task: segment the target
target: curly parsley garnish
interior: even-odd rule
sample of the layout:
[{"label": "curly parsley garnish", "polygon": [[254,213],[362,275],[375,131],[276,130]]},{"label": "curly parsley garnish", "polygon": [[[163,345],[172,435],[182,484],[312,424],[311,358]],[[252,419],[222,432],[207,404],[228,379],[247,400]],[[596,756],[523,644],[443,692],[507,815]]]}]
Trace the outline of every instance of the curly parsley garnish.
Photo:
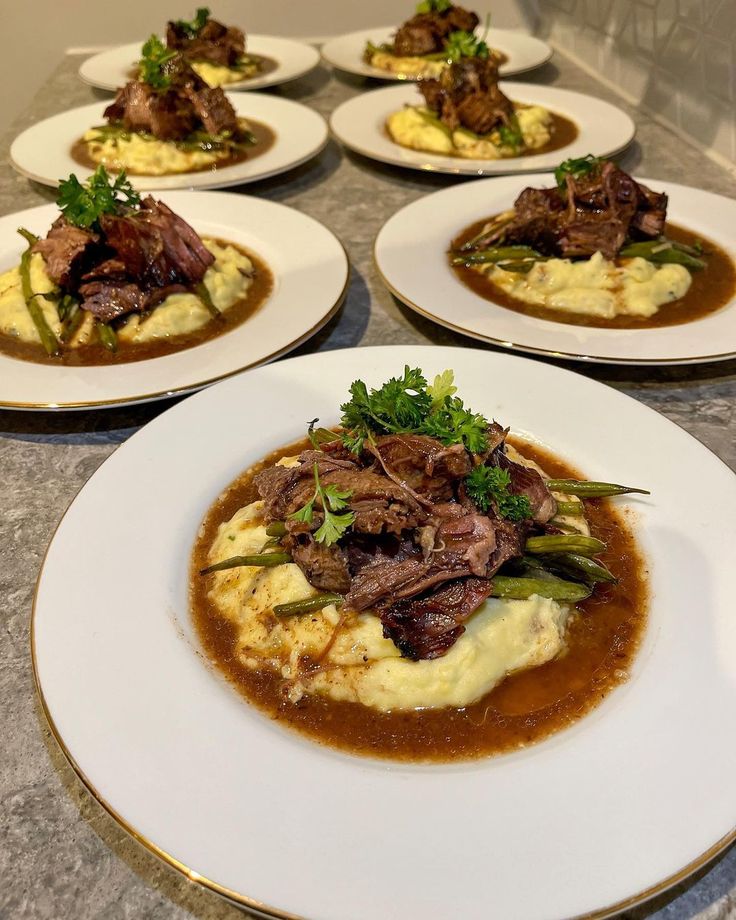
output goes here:
[{"label": "curly parsley garnish", "polygon": [[157,35],[152,34],[142,47],[141,52],[142,56],[139,62],[139,79],[154,89],[161,90],[168,88],[171,82],[171,77],[164,71],[164,65],[176,56],[176,51],[169,49]]},{"label": "curly parsley garnish", "polygon": [[313,520],[315,504],[318,500],[324,515],[324,521],[314,534],[315,540],[328,546],[336,543],[353,523],[355,519],[355,515],[351,510],[340,514],[335,513],[347,507],[347,502],[352,496],[352,490],[341,490],[335,485],[322,486],[319,476],[317,463],[314,463],[313,469],[315,485],[315,490],[311,499],[301,508],[288,516],[292,519],[311,524]]},{"label": "curly parsley garnish", "polygon": [[75,174],[71,174],[69,178],[60,182],[58,191],[57,204],[68,222],[79,227],[89,228],[96,224],[103,213],[115,213],[120,205],[135,207],[140,204],[140,197],[131,185],[124,170],[112,181],[104,166],[100,165],[84,184],[80,183]]},{"label": "curly parsley garnish", "polygon": [[423,0],[416,6],[416,12],[420,14],[433,13],[433,12],[442,13],[447,11],[452,8],[453,4],[450,0]]},{"label": "curly parsley garnish", "polygon": [[490,53],[488,45],[484,40],[473,33],[465,31],[456,31],[451,33],[446,40],[444,50],[444,55],[451,63],[467,57],[476,57],[482,59],[487,59]]},{"label": "curly parsley garnish", "polygon": [[433,384],[429,385],[421,370],[407,365],[401,378],[392,378],[378,389],[369,390],[363,381],[355,380],[350,388],[351,400],[340,407],[343,413],[341,424],[346,429],[342,442],[356,455],[362,451],[364,442],[375,434],[424,434],[435,438],[447,445],[460,443],[473,453],[480,453],[487,446],[486,433],[488,422],[484,417],[465,408],[462,400],[456,397],[452,371],[447,371],[436,377]]},{"label": "curly parsley garnish", "polygon": [[194,19],[190,21],[182,20],[177,20],[174,25],[180,30],[186,33],[189,38],[193,38],[197,36],[206,23],[210,16],[210,9],[205,7],[197,9]]},{"label": "curly parsley garnish", "polygon": [[583,157],[569,159],[562,162],[554,171],[554,177],[559,188],[565,188],[567,174],[571,175],[575,180],[592,174],[598,170],[602,164],[603,160],[590,154]]},{"label": "curly parsley garnish", "polygon": [[508,472],[498,467],[481,465],[474,468],[465,480],[466,490],[469,496],[482,512],[486,512],[494,504],[500,516],[513,521],[520,521],[532,517],[531,506],[529,500],[526,496],[510,493],[511,476]]}]

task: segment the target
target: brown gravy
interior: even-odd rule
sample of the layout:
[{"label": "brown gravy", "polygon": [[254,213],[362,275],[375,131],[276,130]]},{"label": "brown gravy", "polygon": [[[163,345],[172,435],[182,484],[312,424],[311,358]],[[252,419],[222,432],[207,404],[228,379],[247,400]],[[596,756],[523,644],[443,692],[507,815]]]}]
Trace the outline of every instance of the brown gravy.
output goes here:
[{"label": "brown gravy", "polygon": [[[601,328],[654,328],[681,324],[697,320],[722,308],[736,295],[736,267],[731,256],[715,243],[684,228],[668,222],[666,226],[666,235],[676,241],[692,246],[699,242],[703,245],[706,268],[692,273],[692,282],[684,297],[663,305],[651,317],[619,316],[610,319],[569,313],[527,303],[508,294],[497,286],[484,274],[466,266],[451,266],[457,277],[468,287],[480,296],[510,310],[543,319],[569,324]],[[453,250],[479,233],[487,220],[482,220],[465,229],[450,245]]]},{"label": "brown gravy", "polygon": [[261,259],[245,248],[225,240],[215,240],[218,244],[232,246],[245,254],[253,263],[255,271],[253,281],[246,295],[218,317],[213,319],[200,329],[161,340],[138,344],[119,341],[117,351],[112,352],[96,341],[79,348],[68,348],[56,356],[48,356],[41,345],[19,341],[15,336],[0,335],[0,351],[14,358],[41,364],[76,366],[106,365],[127,363],[155,358],[194,347],[228,332],[253,316],[270,294],[273,287],[273,277],[269,268]]},{"label": "brown gravy", "polygon": [[[598,587],[594,596],[578,605],[580,613],[572,618],[567,631],[568,649],[564,655],[540,667],[513,675],[479,700],[466,708],[382,713],[356,703],[340,702],[316,696],[305,697],[296,705],[283,700],[280,677],[268,671],[252,671],[240,663],[235,654],[235,629],[207,602],[209,579],[198,576],[218,527],[244,505],[257,498],[252,479],[257,472],[287,454],[295,453],[309,446],[307,439],[274,452],[236,479],[210,509],[197,538],[191,564],[191,603],[193,619],[207,656],[246,698],[268,717],[319,742],[361,755],[397,760],[446,762],[490,756],[534,743],[571,724],[591,710],[621,682],[636,652],[645,627],[647,604],[646,573],[630,529],[621,513],[607,501],[586,502],[592,532],[608,543],[604,562],[619,578],[618,585]],[[580,477],[575,470],[543,449],[515,440],[514,445],[556,477]]]},{"label": "brown gravy", "polygon": [[[530,157],[559,150],[571,144],[578,137],[578,127],[573,121],[550,110],[551,121],[550,130],[550,139],[544,146],[530,150],[524,150],[515,156],[522,157]],[[394,140],[386,125],[385,133],[392,142],[404,146]],[[443,156],[457,157],[459,159],[468,159],[456,153],[443,154]],[[520,108],[526,107],[517,103],[515,107]],[[504,159],[512,159],[517,157],[504,157]],[[434,151],[425,151],[430,153]]]},{"label": "brown gravy", "polygon": [[[215,163],[198,167],[182,172],[171,173],[171,175],[185,175],[196,172],[213,171],[253,159],[265,153],[272,147],[276,140],[276,134],[271,128],[260,122],[248,119],[248,126],[256,140],[254,144],[243,150],[238,151],[219,159]],[[100,163],[89,154],[88,142],[81,138],[73,143],[70,153],[75,162],[94,171]],[[127,168],[125,172],[129,175],[139,175],[144,176],[153,174]],[[108,166],[108,172],[113,173],[117,171]]]}]

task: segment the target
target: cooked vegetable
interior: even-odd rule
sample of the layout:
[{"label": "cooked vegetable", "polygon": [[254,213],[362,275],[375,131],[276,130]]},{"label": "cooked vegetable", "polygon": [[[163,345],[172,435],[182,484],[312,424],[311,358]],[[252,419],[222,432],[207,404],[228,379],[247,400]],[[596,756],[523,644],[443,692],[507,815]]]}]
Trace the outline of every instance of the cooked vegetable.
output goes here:
[{"label": "cooked vegetable", "polygon": [[568,479],[547,479],[546,484],[550,491],[575,495],[581,498],[598,498],[630,493],[651,494],[648,490],[609,483],[594,481],[583,481]]},{"label": "cooked vegetable", "polygon": [[273,611],[276,615],[284,616],[309,612],[322,609],[326,606],[333,604],[339,606],[344,603],[344,598],[341,594],[323,593],[312,597],[297,601],[276,605],[274,606]]},{"label": "cooked vegetable", "polygon": [[565,516],[566,515],[580,515],[584,514],[584,507],[581,501],[570,502],[562,501],[557,501],[557,514]]},{"label": "cooked vegetable", "polygon": [[443,121],[430,111],[428,109],[421,107],[417,107],[415,110],[423,120],[433,127],[442,131],[448,138],[452,139],[452,130]]},{"label": "cooked vegetable", "polygon": [[217,308],[212,299],[208,289],[203,280],[195,285],[194,290],[200,300],[214,318],[217,318],[221,316],[221,311]]},{"label": "cooked vegetable", "polygon": [[106,349],[112,352],[116,352],[118,344],[117,336],[114,330],[110,325],[98,321],[96,324],[96,331],[101,342]]},{"label": "cooked vegetable", "polygon": [[281,552],[282,553],[266,553],[234,556],[200,570],[200,575],[205,575],[214,572],[238,567],[249,566],[255,566],[272,567],[288,563],[292,561],[290,554]]},{"label": "cooked vegetable", "polygon": [[357,379],[350,386],[351,400],[341,406],[343,414],[341,423],[346,430],[342,437],[346,447],[356,454],[361,453],[365,440],[370,440],[373,433],[424,434],[436,438],[447,445],[461,442],[471,453],[480,453],[486,446],[486,431],[488,423],[484,417],[465,408],[462,400],[454,396],[453,373],[448,371],[436,377],[433,386],[429,386],[420,369],[410,369],[407,364],[402,378],[392,378],[380,388],[369,390],[363,381]]},{"label": "cooked vegetable", "polygon": [[556,553],[575,553],[586,556],[592,556],[604,551],[606,547],[605,543],[596,538],[579,534],[572,534],[568,535],[550,535],[536,536],[528,538],[525,545],[526,551],[533,554]]},{"label": "cooked vegetable", "polygon": [[554,578],[543,578],[494,576],[492,580],[492,589],[491,596],[500,598],[515,599],[527,599],[535,595],[552,599],[558,601],[575,603],[590,596],[592,590],[589,586]]},{"label": "cooked vegetable", "polygon": [[524,495],[515,495],[510,492],[511,476],[506,470],[492,466],[479,465],[474,468],[465,480],[465,486],[468,494],[481,511],[487,511],[491,505],[495,506],[500,516],[515,521],[520,521],[532,516],[530,500]]},{"label": "cooked vegetable", "polygon": [[599,562],[578,553],[559,553],[541,557],[543,564],[552,571],[575,578],[581,578],[589,584],[594,584],[600,582],[615,583],[619,580],[604,566]]},{"label": "cooked vegetable", "polygon": [[494,264],[499,264],[501,268],[505,262],[512,262],[516,263],[529,261],[530,265],[538,261],[543,261],[547,258],[532,248],[524,245],[509,245],[464,252],[462,247],[451,259],[453,265]]},{"label": "cooked vegetable", "polygon": [[425,13],[443,13],[450,9],[453,5],[451,0],[423,0],[416,6],[416,12],[420,14]]},{"label": "cooked vegetable", "polygon": [[279,521],[270,523],[266,528],[266,534],[275,537],[283,537],[286,533],[286,527],[284,523]]},{"label": "cooked vegetable", "polygon": [[20,269],[21,288],[28,311],[35,326],[42,344],[48,355],[53,356],[59,354],[59,342],[47,322],[44,314],[32,289],[30,274],[30,264],[33,245],[38,241],[38,237],[23,228],[19,228],[18,232],[28,241],[28,246],[21,256]]},{"label": "cooked vegetable", "polygon": [[338,541],[345,533],[355,520],[355,515],[351,510],[340,514],[335,513],[347,507],[347,503],[353,493],[349,490],[340,490],[336,486],[330,485],[323,487],[320,481],[317,462],[313,464],[313,470],[315,485],[315,490],[313,496],[302,508],[290,515],[292,519],[311,524],[313,520],[315,502],[319,502],[318,510],[322,511],[324,517],[323,522],[314,535],[315,540],[328,546]]},{"label": "cooked vegetable", "polygon": [[563,189],[566,184],[566,179],[567,175],[571,175],[575,179],[579,179],[591,174],[601,167],[604,160],[589,154],[583,157],[567,159],[560,164],[554,171],[554,177],[559,188]]},{"label": "cooked vegetable", "polygon": [[692,270],[699,270],[705,268],[707,263],[702,259],[697,257],[693,248],[665,238],[654,240],[628,243],[619,252],[619,257],[628,258],[640,257],[654,263],[671,263],[680,264]]},{"label": "cooked vegetable", "polygon": [[490,53],[488,46],[485,41],[473,33],[465,31],[453,31],[445,41],[445,51],[441,53],[440,57],[449,61],[454,62],[466,57],[476,57],[484,59],[488,58]]},{"label": "cooked vegetable", "polygon": [[509,118],[508,123],[500,126],[498,130],[501,143],[505,146],[511,147],[514,151],[518,151],[524,147],[524,137],[516,114],[512,114]]},{"label": "cooked vegetable", "polygon": [[140,205],[141,198],[131,185],[124,170],[117,175],[113,181],[104,166],[100,165],[84,184],[80,183],[75,174],[71,174],[69,178],[60,182],[58,191],[57,204],[67,221],[75,226],[89,228],[97,224],[100,216],[106,213],[114,213],[121,204],[132,207]]}]

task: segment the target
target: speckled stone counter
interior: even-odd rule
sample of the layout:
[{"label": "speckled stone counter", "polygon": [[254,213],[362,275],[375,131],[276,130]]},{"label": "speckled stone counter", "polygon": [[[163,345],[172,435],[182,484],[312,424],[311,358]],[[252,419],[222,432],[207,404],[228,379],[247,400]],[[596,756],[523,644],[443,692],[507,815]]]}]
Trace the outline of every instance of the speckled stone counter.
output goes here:
[{"label": "speckled stone counter", "polygon": [[[0,412],[0,464],[1,476],[0,583],[2,594],[2,632],[0,636],[0,709],[2,724],[0,751],[0,919],[11,918],[102,918],[235,920],[243,912],[176,874],[125,834],[83,788],[50,735],[35,693],[29,650],[29,623],[33,591],[42,555],[64,510],[101,462],[132,433],[168,406],[164,402],[135,408],[65,414]],[[319,158],[284,176],[243,187],[240,191],[292,205],[323,222],[341,238],[349,253],[353,274],[345,306],[325,328],[298,353],[381,343],[436,343],[478,348],[480,344],[434,325],[399,305],[381,284],[372,261],[372,241],[383,222],[399,208],[425,194],[458,180],[389,168],[341,151],[333,140]],[[701,440],[736,470],[736,361],[684,369],[613,368],[569,363],[571,368],[614,386],[655,408]],[[623,160],[624,167],[649,177],[690,184],[736,198],[736,179],[640,112],[630,110],[637,123],[637,139]],[[711,920],[736,917],[736,849],[732,848],[690,880],[625,916]],[[20,121],[11,127],[1,144],[4,155],[13,136],[38,119],[107,96],[81,84],[76,75],[79,59],[70,58],[63,63]],[[366,88],[363,81],[321,70],[272,93],[307,103],[327,117],[337,104]],[[53,200],[55,192],[28,182],[11,171],[6,158],[0,169],[0,213],[8,213]],[[552,62],[524,79],[594,93],[626,108],[616,96],[557,55]]]}]

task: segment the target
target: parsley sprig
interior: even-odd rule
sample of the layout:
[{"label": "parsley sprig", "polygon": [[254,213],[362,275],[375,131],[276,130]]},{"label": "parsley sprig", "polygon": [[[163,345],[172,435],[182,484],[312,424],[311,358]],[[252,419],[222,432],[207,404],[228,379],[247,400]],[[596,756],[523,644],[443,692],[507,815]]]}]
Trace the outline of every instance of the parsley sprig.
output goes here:
[{"label": "parsley sprig", "polygon": [[311,499],[301,508],[288,517],[311,525],[314,517],[315,505],[317,501],[324,515],[324,521],[314,534],[315,540],[328,546],[336,543],[353,523],[355,519],[355,515],[351,510],[340,514],[334,513],[341,511],[347,507],[347,503],[353,494],[351,490],[341,490],[335,485],[322,486],[319,475],[317,463],[314,463],[313,470],[315,485],[315,490]]},{"label": "parsley sprig", "polygon": [[488,59],[490,52],[487,43],[474,33],[465,31],[454,31],[446,39],[443,55],[449,62],[455,62],[466,57],[477,57],[481,59]]},{"label": "parsley sprig", "polygon": [[169,87],[171,83],[171,78],[164,68],[166,63],[176,56],[176,51],[169,49],[157,35],[152,34],[142,47],[141,52],[142,56],[139,62],[139,79],[156,90],[163,90]]},{"label": "parsley sprig", "polygon": [[60,182],[58,191],[57,204],[68,222],[76,226],[87,228],[96,225],[101,215],[107,213],[115,213],[120,205],[135,207],[140,204],[140,197],[131,185],[124,171],[120,172],[113,181],[104,166],[100,165],[84,184],[80,183],[75,174],[71,174],[69,178]]},{"label": "parsley sprig", "polygon": [[564,188],[566,183],[566,177],[569,173],[574,179],[582,178],[595,172],[601,167],[603,160],[590,154],[583,157],[567,159],[560,164],[554,171],[554,177],[559,188]]},{"label": "parsley sprig", "polygon": [[176,20],[175,26],[186,33],[189,38],[193,38],[197,36],[206,23],[210,16],[210,12],[209,8],[204,7],[202,8],[197,8],[194,19],[190,21],[184,20]]},{"label": "parsley sprig", "polygon": [[436,377],[433,384],[429,385],[421,370],[406,365],[402,377],[392,378],[377,389],[369,389],[362,380],[355,380],[350,387],[351,400],[341,406],[342,416],[341,423],[344,429],[343,444],[356,455],[362,451],[365,441],[372,439],[374,434],[423,434],[436,438],[446,445],[460,443],[473,453],[483,452],[487,444],[486,433],[488,422],[483,416],[465,408],[463,401],[454,395],[456,390],[452,371],[446,371]]},{"label": "parsley sprig", "polygon": [[420,14],[432,13],[433,12],[442,13],[447,11],[452,8],[453,4],[450,0],[423,0],[416,6],[416,12]]},{"label": "parsley sprig", "polygon": [[493,504],[501,517],[514,521],[520,521],[532,517],[530,501],[526,496],[513,494],[510,490],[511,478],[509,472],[498,467],[481,465],[474,468],[465,480],[465,487],[469,496],[482,512],[486,512]]}]

